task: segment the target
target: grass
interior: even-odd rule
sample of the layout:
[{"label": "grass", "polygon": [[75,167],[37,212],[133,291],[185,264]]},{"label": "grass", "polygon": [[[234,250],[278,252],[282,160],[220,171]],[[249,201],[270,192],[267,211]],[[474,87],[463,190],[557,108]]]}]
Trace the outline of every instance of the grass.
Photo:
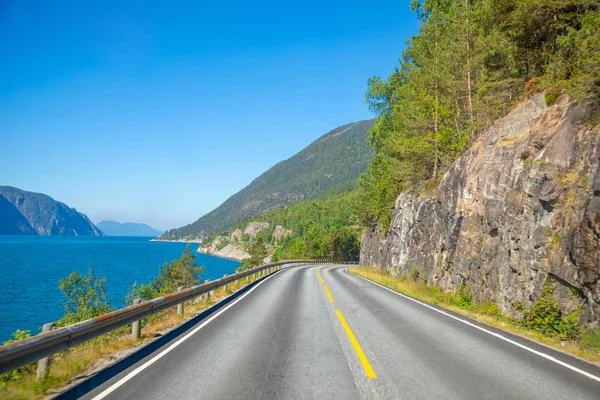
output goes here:
[{"label": "grass", "polygon": [[600,363],[600,331],[590,331],[584,332],[579,340],[562,340],[557,337],[545,335],[538,331],[526,328],[516,320],[502,314],[497,304],[492,301],[487,301],[482,304],[476,303],[466,291],[464,286],[459,287],[456,293],[443,292],[438,288],[409,278],[392,276],[386,269],[361,266],[350,268],[349,272],[376,282],[397,291],[426,302],[443,307],[449,310],[486,324],[518,335],[597,364]]},{"label": "grass", "polygon": [[580,180],[579,173],[577,172],[568,172],[570,173],[565,173],[559,174],[556,178],[556,182],[558,183],[558,187],[562,189],[566,189],[572,185],[576,182]]},{"label": "grass", "polygon": [[29,368],[22,377],[0,384],[0,399],[14,400],[29,399],[40,399],[54,393],[60,392],[62,388],[74,382],[79,378],[86,376],[133,352],[139,348],[152,342],[214,304],[220,301],[253,281],[252,276],[240,280],[239,284],[233,283],[229,284],[227,289],[221,288],[215,290],[214,296],[205,301],[189,302],[185,303],[183,316],[178,316],[175,308],[150,316],[143,321],[142,336],[137,342],[132,339],[130,326],[126,326],[70,349],[53,355],[47,378],[41,381],[37,380],[35,376],[35,368]]},{"label": "grass", "polygon": [[520,143],[530,135],[530,131],[526,132],[514,137],[502,137],[500,142],[500,146],[510,145]]}]

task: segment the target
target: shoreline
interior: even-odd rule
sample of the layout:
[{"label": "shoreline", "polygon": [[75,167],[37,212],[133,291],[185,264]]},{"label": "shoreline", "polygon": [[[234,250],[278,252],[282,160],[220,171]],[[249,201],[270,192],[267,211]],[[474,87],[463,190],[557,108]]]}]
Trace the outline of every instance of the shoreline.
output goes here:
[{"label": "shoreline", "polygon": [[200,244],[203,242],[199,240],[158,240],[155,238],[154,238],[149,241],[153,242],[157,242],[174,243],[193,243]]}]

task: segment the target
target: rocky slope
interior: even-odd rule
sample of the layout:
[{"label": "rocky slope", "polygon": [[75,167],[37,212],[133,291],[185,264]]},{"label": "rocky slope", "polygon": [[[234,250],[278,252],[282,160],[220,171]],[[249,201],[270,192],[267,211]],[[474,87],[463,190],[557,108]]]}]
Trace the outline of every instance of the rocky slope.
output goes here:
[{"label": "rocky slope", "polygon": [[0,234],[58,235],[77,236],[102,236],[102,232],[83,214],[74,209],[43,194],[24,191],[10,186],[0,186]]},{"label": "rocky slope", "polygon": [[592,128],[584,123],[587,109],[563,95],[554,106],[546,106],[543,95],[539,95],[519,106],[489,129],[453,166],[432,194],[425,197],[403,193],[398,197],[389,232],[380,233],[375,228],[363,238],[360,259],[363,264],[383,266],[397,274],[409,275],[413,272],[444,289],[453,289],[464,282],[477,300],[494,299],[504,312],[518,312],[519,304],[527,307],[541,295],[545,284],[550,283],[555,287],[555,295],[563,312],[579,311],[583,325],[598,326],[600,316],[600,126]]},{"label": "rocky slope", "polygon": [[373,153],[372,149],[366,144],[366,132],[373,124],[373,120],[367,120],[341,126],[322,136],[294,156],[277,164],[257,178],[246,187],[226,200],[223,204],[191,224],[165,233],[157,240],[174,240],[183,239],[190,240],[209,237],[219,232],[227,231],[244,220],[268,210],[280,207],[306,199],[314,199],[342,184],[356,180],[361,173],[365,171]]},{"label": "rocky slope", "polygon": [[[228,235],[216,236],[210,243],[199,246],[197,252],[202,253],[209,254],[241,261],[249,256],[245,249],[244,236],[252,239],[256,238],[257,234],[269,228],[270,224],[267,222],[249,222],[243,231],[239,228],[236,229]],[[279,233],[277,240],[292,232],[280,226],[277,226],[275,230]]]},{"label": "rocky slope", "polygon": [[[197,251],[201,253],[214,255],[220,257],[232,259],[240,261],[244,259],[249,257],[249,255],[242,244],[234,243],[230,243],[221,248],[211,244],[210,246],[200,246]],[[215,240],[217,243],[217,245],[222,242]]]}]

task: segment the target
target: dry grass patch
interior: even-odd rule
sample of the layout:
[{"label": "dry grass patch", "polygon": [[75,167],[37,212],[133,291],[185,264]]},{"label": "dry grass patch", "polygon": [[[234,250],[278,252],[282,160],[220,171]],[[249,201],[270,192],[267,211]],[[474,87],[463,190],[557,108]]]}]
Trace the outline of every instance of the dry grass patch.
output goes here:
[{"label": "dry grass patch", "polygon": [[564,173],[560,174],[556,177],[556,181],[559,187],[559,188],[564,189],[568,188],[579,180],[579,173],[577,172],[571,172],[567,173]]}]

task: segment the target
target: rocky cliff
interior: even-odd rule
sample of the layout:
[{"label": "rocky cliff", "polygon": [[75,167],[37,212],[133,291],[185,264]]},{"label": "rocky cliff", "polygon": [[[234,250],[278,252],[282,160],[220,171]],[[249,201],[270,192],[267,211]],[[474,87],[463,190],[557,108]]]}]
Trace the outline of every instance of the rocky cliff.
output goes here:
[{"label": "rocky cliff", "polygon": [[102,232],[83,214],[63,203],[59,202],[44,194],[25,191],[9,186],[0,186],[0,234],[60,235],[75,236],[101,236]]},{"label": "rocky cliff", "polygon": [[200,253],[215,255],[215,256],[232,259],[240,261],[244,259],[249,257],[249,255],[246,251],[243,245],[238,243],[229,243],[222,247],[217,247],[221,242],[219,241],[216,246],[212,244],[209,246],[199,246],[197,250]]},{"label": "rocky cliff", "polygon": [[563,312],[579,311],[583,325],[598,326],[600,317],[600,126],[591,127],[584,122],[588,111],[569,97],[563,95],[553,106],[546,106],[543,94],[522,104],[486,131],[444,176],[438,188],[427,197],[404,193],[398,197],[390,229],[384,234],[375,229],[363,237],[360,260],[362,264],[386,267],[395,274],[408,275],[412,272],[443,289],[454,289],[463,282],[478,301],[494,299],[504,312],[518,312],[519,304],[528,307],[541,295],[545,284],[550,283],[555,286],[555,295]]}]

